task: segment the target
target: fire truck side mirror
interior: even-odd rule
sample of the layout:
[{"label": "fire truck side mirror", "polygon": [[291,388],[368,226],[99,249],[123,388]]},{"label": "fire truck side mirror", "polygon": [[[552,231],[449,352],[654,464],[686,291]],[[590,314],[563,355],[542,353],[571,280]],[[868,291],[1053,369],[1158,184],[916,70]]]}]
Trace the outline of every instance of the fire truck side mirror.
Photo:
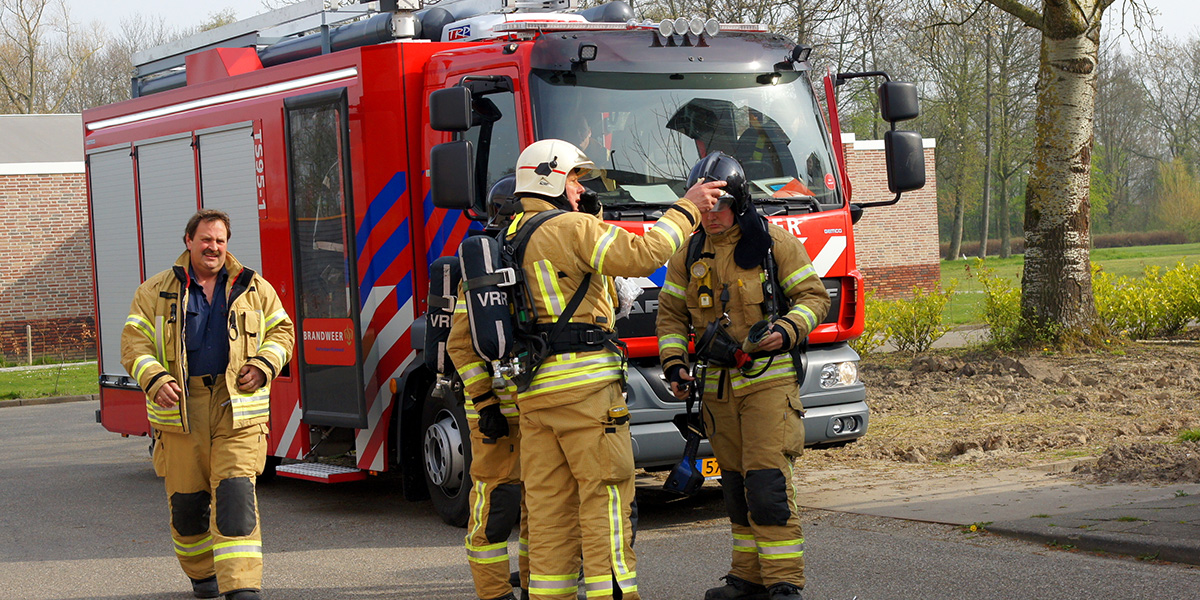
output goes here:
[{"label": "fire truck side mirror", "polygon": [[925,165],[922,138],[916,131],[887,131],[884,136],[885,156],[889,191],[897,194],[922,188],[925,184]]},{"label": "fire truck side mirror", "polygon": [[464,132],[470,129],[472,125],[472,94],[468,88],[460,86],[433,91],[429,97],[429,115],[431,128],[437,131]]},{"label": "fire truck side mirror", "polygon": [[430,160],[431,194],[433,203],[437,208],[463,210],[471,220],[487,220],[487,214],[485,208],[477,203],[474,172],[474,152],[471,142],[466,140],[458,140],[435,145],[430,151]]},{"label": "fire truck side mirror", "polygon": [[907,82],[887,81],[878,87],[882,118],[886,121],[892,123],[913,119],[919,115],[918,98],[915,85]]}]

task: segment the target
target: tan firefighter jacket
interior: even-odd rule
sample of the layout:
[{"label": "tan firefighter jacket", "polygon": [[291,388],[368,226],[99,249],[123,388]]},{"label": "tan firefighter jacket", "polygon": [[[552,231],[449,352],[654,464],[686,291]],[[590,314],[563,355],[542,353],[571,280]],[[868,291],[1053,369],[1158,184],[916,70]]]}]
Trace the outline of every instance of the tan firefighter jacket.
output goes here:
[{"label": "tan firefighter jacket", "polygon": [[[727,284],[730,292],[727,308],[730,321],[727,331],[739,342],[745,341],[751,325],[770,316],[764,314],[764,297],[762,285],[767,275],[761,266],[743,270],[734,262],[734,249],[742,234],[737,223],[721,234],[708,235],[701,253],[690,269],[687,264],[687,243],[671,258],[659,299],[657,326],[660,359],[666,374],[679,364],[687,367],[688,335],[693,328],[698,339],[709,323],[722,317],[721,291]],[[830,306],[830,299],[801,242],[781,227],[770,223],[768,230],[772,239],[780,286],[787,298],[777,309],[785,312],[776,321],[787,333],[786,346],[768,362],[768,358],[759,358],[743,371],[709,367],[706,373],[705,394],[709,398],[719,392],[724,378],[729,378],[734,394],[739,397],[764,389],[796,384],[795,367],[787,351],[804,339],[825,317]],[[710,307],[701,306],[700,287],[712,289]]]},{"label": "tan firefighter jacket", "polygon": [[[159,273],[143,283],[136,291],[121,337],[121,363],[146,393],[148,417],[151,425],[161,431],[188,432],[185,397],[187,390],[187,360],[184,340],[190,256],[185,250],[172,268]],[[229,362],[224,378],[231,400],[235,428],[268,422],[270,383],[289,360],[294,344],[294,328],[275,291],[268,282],[252,270],[244,267],[231,254],[227,254],[225,267],[229,276],[226,292],[229,296]],[[245,364],[253,364],[267,375],[267,383],[262,388],[246,393],[237,390],[237,375]],[[160,387],[174,380],[182,390],[181,400],[173,408],[163,408],[153,401]]]},{"label": "tan firefighter jacket", "polygon": [[[557,321],[587,273],[593,273],[588,290],[569,321],[596,326],[608,332],[614,331],[614,306],[617,302],[611,277],[641,277],[650,275],[683,245],[699,220],[699,212],[691,202],[679,201],[667,209],[661,218],[641,236],[605,222],[596,216],[579,212],[569,212],[546,221],[529,238],[522,265],[540,325],[551,326]],[[572,403],[624,377],[623,357],[609,350],[552,354],[544,361],[528,389],[518,397],[519,409],[526,411]],[[529,216],[556,208],[547,201],[526,197],[522,199],[522,212],[516,215],[506,235],[511,239]],[[491,390],[491,377],[476,375],[472,378],[464,377],[467,398],[479,398]],[[461,374],[463,363],[452,354]],[[459,336],[451,334],[451,344]]]}]

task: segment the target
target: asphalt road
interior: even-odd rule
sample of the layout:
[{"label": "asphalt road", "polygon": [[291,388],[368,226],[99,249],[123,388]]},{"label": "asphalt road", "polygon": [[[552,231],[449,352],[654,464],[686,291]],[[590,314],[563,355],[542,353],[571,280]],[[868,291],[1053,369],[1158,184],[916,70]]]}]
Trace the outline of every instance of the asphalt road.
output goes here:
[{"label": "asphalt road", "polygon": [[[21,600],[112,599],[159,600],[191,598],[188,584],[173,557],[166,524],[168,514],[161,484],[153,475],[144,439],[125,439],[107,432],[94,422],[94,402],[0,408],[0,595]],[[1095,598],[1195,598],[1200,587],[1200,569],[1058,550],[988,535],[968,534],[949,526],[813,510],[804,512],[809,584],[803,593],[808,600]],[[270,600],[399,599],[469,599],[473,597],[459,530],[444,526],[426,504],[404,502],[387,479],[330,486],[282,478],[259,489],[266,557],[265,587]],[[664,600],[700,599],[725,571],[730,547],[718,493],[710,490],[697,498],[670,503],[659,497],[641,498],[642,521],[637,544],[640,589],[644,598]]]}]

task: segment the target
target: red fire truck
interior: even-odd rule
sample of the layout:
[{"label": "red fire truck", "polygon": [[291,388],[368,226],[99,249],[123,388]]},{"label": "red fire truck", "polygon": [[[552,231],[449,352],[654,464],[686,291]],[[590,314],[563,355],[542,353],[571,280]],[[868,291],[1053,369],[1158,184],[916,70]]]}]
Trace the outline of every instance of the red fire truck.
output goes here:
[{"label": "red fire truck", "polygon": [[[333,482],[396,470],[408,499],[431,498],[446,522],[465,523],[470,459],[461,396],[435,393],[435,377],[422,358],[430,262],[453,253],[485,208],[484,191],[512,170],[520,149],[537,139],[553,137],[576,142],[606,173],[592,184],[601,197],[606,219],[640,233],[681,193],[689,166],[709,151],[722,150],[742,160],[762,211],[802,239],[833,299],[832,311],[807,341],[804,388],[809,445],[843,444],[864,434],[869,414],[854,351],[845,343],[863,330],[863,280],[855,265],[852,225],[865,205],[851,203],[834,106],[825,122],[810,83],[809,49],[757,26],[682,19],[655,24],[635,22],[630,7],[619,1],[578,12],[569,0],[446,0],[422,7],[416,0],[388,0],[330,10],[325,0],[305,1],[139,54],[130,100],[83,113],[95,275],[101,405],[96,418],[108,431],[147,436],[146,397],[119,363],[119,338],[134,290],[144,279],[170,266],[180,253],[183,223],[198,207],[223,209],[233,217],[229,251],[273,282],[298,329],[295,355],[271,389],[270,466],[278,475]],[[670,420],[683,409],[664,386],[657,363],[653,321],[662,271],[640,281],[645,290],[618,328],[629,347],[629,394],[637,464],[649,470],[669,468],[679,458],[684,441]],[[895,193],[922,186],[924,174],[919,135],[894,130],[888,134],[889,178]],[[884,118],[894,122],[916,115],[913,87],[889,81],[880,87]],[[468,211],[439,209],[430,196],[433,187],[468,198]],[[463,119],[457,131],[438,131],[430,126],[430,111]],[[833,99],[833,77],[825,77],[826,98]]]}]

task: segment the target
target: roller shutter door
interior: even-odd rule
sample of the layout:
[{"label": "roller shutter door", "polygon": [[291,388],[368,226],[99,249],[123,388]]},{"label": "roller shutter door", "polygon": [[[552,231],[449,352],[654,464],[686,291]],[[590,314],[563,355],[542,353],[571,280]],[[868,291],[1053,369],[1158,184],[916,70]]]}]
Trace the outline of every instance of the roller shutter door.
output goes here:
[{"label": "roller shutter door", "polygon": [[134,188],[133,163],[128,145],[121,148],[90,153],[88,163],[88,174],[90,181],[98,308],[99,312],[100,362],[102,374],[120,377],[127,374],[120,362],[120,342],[121,334],[135,290],[142,280],[138,256],[138,239],[129,233],[137,218]]},{"label": "roller shutter door", "polygon": [[231,129],[203,132],[198,132],[201,180],[202,203],[205,208],[222,210],[230,216],[233,233],[228,244],[228,250],[244,264],[258,272],[262,272],[259,230],[259,216],[254,164],[253,132],[250,123]]},{"label": "roller shutter door", "polygon": [[194,153],[190,133],[180,137],[139,144],[137,149],[138,165],[138,180],[140,191],[143,247],[145,272],[148,277],[171,267],[185,248],[183,238],[186,222],[198,209],[197,202]]}]

